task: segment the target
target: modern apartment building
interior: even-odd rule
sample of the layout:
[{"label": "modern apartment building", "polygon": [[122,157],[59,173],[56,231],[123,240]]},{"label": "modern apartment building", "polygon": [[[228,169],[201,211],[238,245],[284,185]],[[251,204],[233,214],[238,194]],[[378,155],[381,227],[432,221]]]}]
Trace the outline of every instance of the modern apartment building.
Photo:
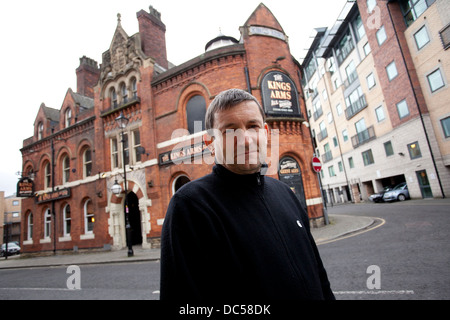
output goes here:
[{"label": "modern apartment building", "polygon": [[316,153],[324,163],[321,173],[323,191],[327,191],[327,203],[367,200],[370,195],[380,191],[385,187],[406,182],[411,198],[443,197],[450,195],[450,85],[450,2],[443,0],[406,0],[394,1],[358,0],[347,1],[332,28],[315,28],[303,63],[303,86],[311,132]]}]

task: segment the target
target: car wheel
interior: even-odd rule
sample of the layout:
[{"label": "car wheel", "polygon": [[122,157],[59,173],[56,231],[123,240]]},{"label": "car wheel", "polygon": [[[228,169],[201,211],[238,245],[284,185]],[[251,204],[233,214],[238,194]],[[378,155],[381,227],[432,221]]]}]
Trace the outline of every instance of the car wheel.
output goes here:
[{"label": "car wheel", "polygon": [[398,199],[400,201],[404,201],[406,198],[404,194],[399,194]]}]

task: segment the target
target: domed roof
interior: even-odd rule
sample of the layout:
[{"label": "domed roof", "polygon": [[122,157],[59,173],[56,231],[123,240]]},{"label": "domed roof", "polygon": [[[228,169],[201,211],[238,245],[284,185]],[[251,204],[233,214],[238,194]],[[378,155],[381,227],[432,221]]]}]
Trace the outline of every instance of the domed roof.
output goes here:
[{"label": "domed roof", "polygon": [[219,35],[215,38],[211,40],[207,43],[205,47],[205,51],[210,51],[218,48],[227,46],[239,43],[239,41],[232,37],[226,36],[219,32]]}]

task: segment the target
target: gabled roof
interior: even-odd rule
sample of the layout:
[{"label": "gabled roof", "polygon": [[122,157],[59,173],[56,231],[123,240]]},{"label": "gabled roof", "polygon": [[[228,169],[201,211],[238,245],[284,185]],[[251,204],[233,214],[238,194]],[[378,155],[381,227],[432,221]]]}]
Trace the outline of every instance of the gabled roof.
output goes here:
[{"label": "gabled roof", "polygon": [[258,6],[250,16],[245,23],[244,26],[256,25],[259,26],[264,26],[281,31],[284,33],[284,31],[280,24],[276,18],[270,10],[262,3],[261,2]]}]

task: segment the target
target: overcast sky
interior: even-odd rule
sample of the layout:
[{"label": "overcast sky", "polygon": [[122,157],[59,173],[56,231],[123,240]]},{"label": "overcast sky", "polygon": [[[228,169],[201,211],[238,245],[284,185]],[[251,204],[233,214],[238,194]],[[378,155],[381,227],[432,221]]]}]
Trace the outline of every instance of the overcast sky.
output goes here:
[{"label": "overcast sky", "polygon": [[5,197],[15,192],[18,177],[15,173],[22,170],[22,160],[20,150],[23,140],[33,135],[34,121],[41,103],[51,108],[60,109],[68,87],[76,91],[76,77],[75,70],[79,65],[79,58],[85,55],[95,60],[100,64],[102,53],[108,50],[117,24],[117,13],[121,13],[121,25],[130,37],[139,31],[136,13],[142,9],[148,12],[150,4],[161,13],[162,20],[166,26],[166,40],[168,60],[177,65],[187,61],[203,53],[206,43],[218,35],[220,29],[223,34],[240,39],[239,29],[262,1],[275,16],[289,38],[291,52],[300,62],[305,53],[306,44],[313,28],[333,25],[347,0],[228,0],[224,1],[212,0],[79,0],[75,1],[41,0],[15,0],[13,1],[0,1],[0,32],[2,45],[0,52],[0,105],[2,112],[0,119],[1,156],[0,161],[0,191],[5,191]]}]

